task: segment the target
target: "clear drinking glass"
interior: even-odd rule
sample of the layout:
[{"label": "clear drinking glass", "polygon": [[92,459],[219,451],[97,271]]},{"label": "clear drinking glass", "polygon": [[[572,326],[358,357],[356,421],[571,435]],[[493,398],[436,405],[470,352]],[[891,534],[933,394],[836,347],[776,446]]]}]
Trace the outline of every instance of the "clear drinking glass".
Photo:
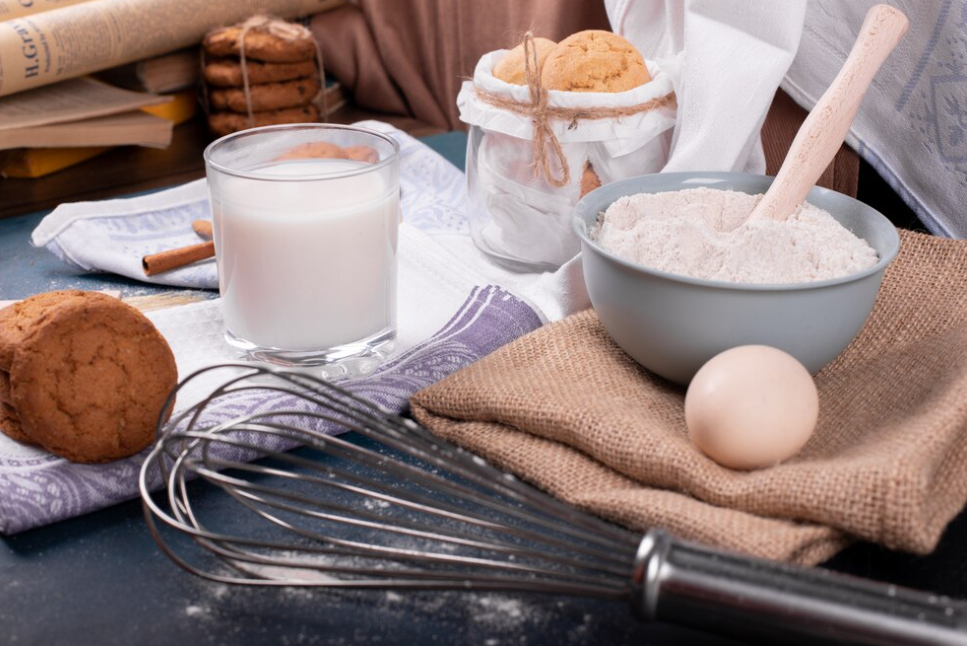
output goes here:
[{"label": "clear drinking glass", "polygon": [[222,137],[208,146],[204,155],[212,208],[214,237],[227,341],[257,358],[293,365],[328,364],[358,357],[382,357],[396,335],[397,259],[399,208],[399,146],[391,137],[363,128],[325,124],[298,124],[256,128]]}]

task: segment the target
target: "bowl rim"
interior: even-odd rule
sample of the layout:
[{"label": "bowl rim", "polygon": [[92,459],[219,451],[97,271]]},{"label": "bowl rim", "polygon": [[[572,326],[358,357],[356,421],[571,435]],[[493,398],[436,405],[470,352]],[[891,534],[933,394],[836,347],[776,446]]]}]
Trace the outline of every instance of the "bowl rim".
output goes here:
[{"label": "bowl rim", "polygon": [[[738,291],[796,291],[823,288],[857,281],[885,270],[898,254],[901,244],[898,230],[883,214],[867,204],[847,195],[831,189],[815,186],[810,191],[810,197],[815,192],[822,194],[832,193],[860,205],[873,213],[890,226],[892,237],[890,246],[874,266],[852,274],[825,280],[794,283],[743,283],[705,279],[677,274],[647,267],[622,258],[605,249],[588,236],[582,210],[596,193],[620,183],[632,183],[648,177],[661,177],[671,182],[688,180],[690,184],[673,190],[685,190],[689,188],[716,188],[711,185],[697,183],[704,179],[722,181],[733,179],[748,178],[775,180],[775,176],[744,173],[710,171],[706,172],[678,172],[645,174],[631,177],[604,185],[588,193],[575,205],[572,215],[572,227],[582,243],[610,261],[635,271],[668,280],[705,287]],[[644,192],[639,190],[634,193],[623,193],[622,197]]]}]

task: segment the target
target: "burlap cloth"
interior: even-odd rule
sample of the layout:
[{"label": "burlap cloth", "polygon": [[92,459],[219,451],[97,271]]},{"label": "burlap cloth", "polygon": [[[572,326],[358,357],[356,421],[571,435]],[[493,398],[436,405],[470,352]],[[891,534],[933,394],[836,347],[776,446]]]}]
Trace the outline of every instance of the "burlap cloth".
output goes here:
[{"label": "burlap cloth", "polygon": [[857,537],[916,554],[932,551],[947,523],[967,501],[967,243],[903,232],[901,254],[888,270],[872,315],[854,343],[816,377],[822,407],[816,432],[802,452],[781,466],[752,472],[731,471],[702,456],[688,441],[683,416],[684,391],[643,370],[611,341],[591,309],[543,327],[412,397],[413,415],[433,432],[471,450],[566,501],[638,531],[658,525],[679,536],[759,556],[810,565],[825,560]]}]

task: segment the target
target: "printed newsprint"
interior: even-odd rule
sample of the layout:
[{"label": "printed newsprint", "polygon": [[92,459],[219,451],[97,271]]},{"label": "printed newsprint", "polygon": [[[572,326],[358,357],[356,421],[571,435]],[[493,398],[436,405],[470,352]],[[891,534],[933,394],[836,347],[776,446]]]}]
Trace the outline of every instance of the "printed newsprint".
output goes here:
[{"label": "printed newsprint", "polygon": [[154,56],[198,43],[206,32],[216,27],[240,22],[257,13],[265,13],[284,18],[306,15],[330,9],[334,0],[91,0],[85,2],[0,22],[0,96],[48,84]]},{"label": "printed newsprint", "polygon": [[35,14],[84,2],[90,0],[0,0],[0,21],[8,20],[14,18]]}]

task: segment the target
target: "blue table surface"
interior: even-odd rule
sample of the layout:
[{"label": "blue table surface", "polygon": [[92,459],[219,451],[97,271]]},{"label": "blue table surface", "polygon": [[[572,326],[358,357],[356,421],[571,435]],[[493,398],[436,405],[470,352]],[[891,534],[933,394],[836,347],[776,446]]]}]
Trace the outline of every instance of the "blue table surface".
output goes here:
[{"label": "blue table surface", "polygon": [[[423,593],[392,596],[376,591],[346,592],[236,588],[212,584],[181,571],[157,549],[144,524],[139,501],[131,501],[107,509],[13,536],[0,538],[0,643],[35,644],[264,644],[433,643],[502,644],[721,644],[736,643],[668,626],[638,624],[622,603],[547,595],[497,595],[497,604],[475,595]],[[113,276],[72,271],[46,251],[29,246],[29,234],[42,217],[40,213],[0,221],[0,298],[18,298],[42,291],[74,287],[86,289],[116,288],[127,294],[164,290]],[[967,561],[960,546],[967,544],[967,520],[963,515],[953,522],[936,553],[927,558],[905,555],[859,543],[828,564],[836,569],[961,597],[967,596]],[[460,132],[425,138],[425,142],[463,169],[466,136]]]}]

